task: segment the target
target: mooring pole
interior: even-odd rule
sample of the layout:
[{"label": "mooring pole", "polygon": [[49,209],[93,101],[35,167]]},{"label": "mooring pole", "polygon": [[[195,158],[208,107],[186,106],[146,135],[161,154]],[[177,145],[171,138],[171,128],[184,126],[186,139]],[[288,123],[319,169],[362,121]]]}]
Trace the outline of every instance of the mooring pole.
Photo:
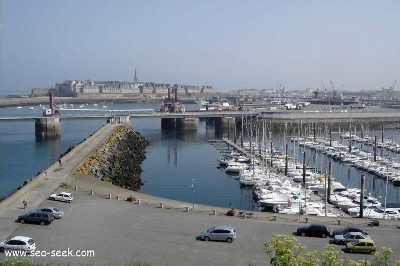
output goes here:
[{"label": "mooring pole", "polygon": [[327,198],[328,203],[331,203],[331,197],[330,199],[331,193],[331,188],[332,190],[331,184],[332,168],[332,160],[329,160],[329,166],[328,181]]},{"label": "mooring pole", "polygon": [[234,129],[234,143],[235,145],[237,141],[236,137],[237,139],[236,132],[236,120],[235,118]]},{"label": "mooring pole", "polygon": [[230,140],[230,121],[228,117],[228,140]]},{"label": "mooring pole", "polygon": [[242,114],[242,118],[241,123],[242,121],[241,126],[241,146],[243,149],[243,141],[244,127],[244,121],[243,116]]},{"label": "mooring pole", "polygon": [[317,123],[313,122],[313,140],[315,143],[316,139],[316,124]]},{"label": "mooring pole", "polygon": [[270,150],[271,156],[271,160],[270,165],[272,168],[273,164],[273,139],[271,136]]},{"label": "mooring pole", "polygon": [[361,186],[360,203],[360,209],[359,218],[363,218],[364,199],[364,190],[365,176],[363,175],[361,175]]},{"label": "mooring pole", "polygon": [[352,132],[350,127],[350,131],[349,144],[349,153],[353,152],[352,151]]},{"label": "mooring pole", "polygon": [[303,155],[303,186],[306,187],[306,153],[304,150]]},{"label": "mooring pole", "polygon": [[288,144],[286,144],[285,153],[285,176],[289,175],[288,174]]},{"label": "mooring pole", "polygon": [[384,145],[384,125],[382,121],[381,139],[382,139],[381,153],[381,157],[383,157]]},{"label": "mooring pole", "polygon": [[306,214],[307,208],[307,195],[306,191],[307,193],[306,180],[306,153],[304,150],[303,159],[303,181],[304,189],[305,205],[305,209],[304,213]]}]

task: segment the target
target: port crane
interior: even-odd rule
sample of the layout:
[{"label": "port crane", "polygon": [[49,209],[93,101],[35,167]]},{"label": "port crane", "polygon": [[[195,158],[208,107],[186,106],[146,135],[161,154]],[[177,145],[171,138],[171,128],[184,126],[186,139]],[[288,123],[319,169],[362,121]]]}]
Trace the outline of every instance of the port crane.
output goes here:
[{"label": "port crane", "polygon": [[394,86],[395,88],[396,82],[398,80],[395,80],[393,84],[390,88],[390,91],[393,92],[394,90]]},{"label": "port crane", "polygon": [[393,93],[395,85],[396,85],[397,80],[394,81],[392,86],[389,86],[389,87],[387,90],[384,86],[382,89],[383,92],[387,92],[388,96],[391,96],[392,92]]}]

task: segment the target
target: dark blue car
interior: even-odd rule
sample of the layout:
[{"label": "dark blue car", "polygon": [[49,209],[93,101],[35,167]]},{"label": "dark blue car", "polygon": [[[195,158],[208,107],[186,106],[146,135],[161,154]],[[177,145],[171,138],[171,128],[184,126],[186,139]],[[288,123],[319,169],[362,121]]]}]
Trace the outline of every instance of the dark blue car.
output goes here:
[{"label": "dark blue car", "polygon": [[344,235],[349,232],[359,232],[365,235],[368,235],[368,232],[365,230],[355,226],[348,226],[346,227],[340,228],[333,231],[331,237],[335,238],[335,235]]},{"label": "dark blue car", "polygon": [[324,238],[330,235],[330,231],[328,227],[326,225],[318,224],[310,224],[310,225],[303,227],[298,228],[296,233],[298,234],[296,235],[303,236],[320,237]]}]

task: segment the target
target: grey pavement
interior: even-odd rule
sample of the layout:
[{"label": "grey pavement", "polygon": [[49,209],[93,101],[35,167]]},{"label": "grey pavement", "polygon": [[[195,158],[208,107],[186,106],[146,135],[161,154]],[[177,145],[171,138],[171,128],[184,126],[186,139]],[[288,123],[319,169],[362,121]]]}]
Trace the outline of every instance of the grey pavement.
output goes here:
[{"label": "grey pavement", "polygon": [[78,145],[70,152],[61,158],[62,162],[62,166],[60,169],[58,162],[55,163],[35,178],[28,184],[0,203],[0,239],[6,238],[17,227],[13,222],[20,214],[25,212],[22,201],[26,197],[28,204],[28,209],[32,209],[37,207],[61,184],[68,181],[70,175],[77,166],[100,144],[114,129],[117,125],[111,124],[107,124],[93,134],[93,135]]},{"label": "grey pavement", "polygon": [[[25,235],[33,237],[37,243],[37,249],[49,252],[53,250],[94,250],[94,256],[90,258],[74,257],[35,257],[33,261],[52,264],[57,263],[68,263],[72,265],[119,265],[133,261],[142,261],[155,265],[268,265],[268,258],[264,252],[264,242],[271,239],[273,233],[290,235],[300,226],[305,226],[304,222],[273,221],[261,219],[245,219],[238,217],[232,217],[201,212],[186,212],[182,209],[173,208],[165,209],[146,204],[140,204],[93,195],[89,193],[70,189],[75,199],[73,203],[54,202],[45,200],[42,205],[54,205],[63,209],[65,213],[64,217],[47,226],[27,224],[19,224],[12,235]],[[215,225],[227,225],[234,226],[237,232],[237,239],[231,244],[224,242],[205,242],[198,239],[200,232]],[[399,229],[391,227],[373,227],[367,228],[370,234],[379,246],[390,246],[394,248],[393,258],[400,259],[398,241]],[[321,250],[329,243],[330,239],[303,237],[295,237],[300,243],[307,246],[307,250]],[[349,254],[342,255],[356,260],[363,259],[373,260],[373,255]],[[338,226],[331,226],[332,231]],[[60,187],[57,191],[66,190]],[[338,250],[344,246],[337,246]]]}]

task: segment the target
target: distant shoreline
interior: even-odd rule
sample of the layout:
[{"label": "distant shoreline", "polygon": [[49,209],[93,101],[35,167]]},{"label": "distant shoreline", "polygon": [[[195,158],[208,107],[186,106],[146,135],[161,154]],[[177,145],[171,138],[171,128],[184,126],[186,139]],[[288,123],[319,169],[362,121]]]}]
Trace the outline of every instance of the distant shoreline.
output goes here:
[{"label": "distant shoreline", "polygon": [[[87,103],[110,102],[117,102],[121,103],[121,102],[144,103],[159,103],[164,99],[160,98],[150,98],[142,97],[142,98],[124,97],[113,98],[107,97],[95,97],[97,98],[89,97],[81,97],[77,98],[71,97],[56,97],[56,101],[58,104],[67,103]],[[22,96],[20,97],[0,97],[0,108],[12,107],[23,106],[35,105],[40,104],[49,104],[49,97],[36,97]]]},{"label": "distant shoreline", "polygon": [[[85,103],[113,102],[124,103],[124,102],[131,103],[160,103],[166,98],[152,95],[129,96],[121,95],[106,95],[98,96],[100,95],[93,96],[87,95],[89,96],[69,97],[55,97],[56,102],[57,104],[70,103],[78,104]],[[38,104],[48,104],[50,99],[46,96],[39,97],[21,96],[4,96],[0,98],[0,108],[10,107],[25,106],[33,105]],[[179,101],[185,103],[195,103],[195,98],[179,97]]]}]

